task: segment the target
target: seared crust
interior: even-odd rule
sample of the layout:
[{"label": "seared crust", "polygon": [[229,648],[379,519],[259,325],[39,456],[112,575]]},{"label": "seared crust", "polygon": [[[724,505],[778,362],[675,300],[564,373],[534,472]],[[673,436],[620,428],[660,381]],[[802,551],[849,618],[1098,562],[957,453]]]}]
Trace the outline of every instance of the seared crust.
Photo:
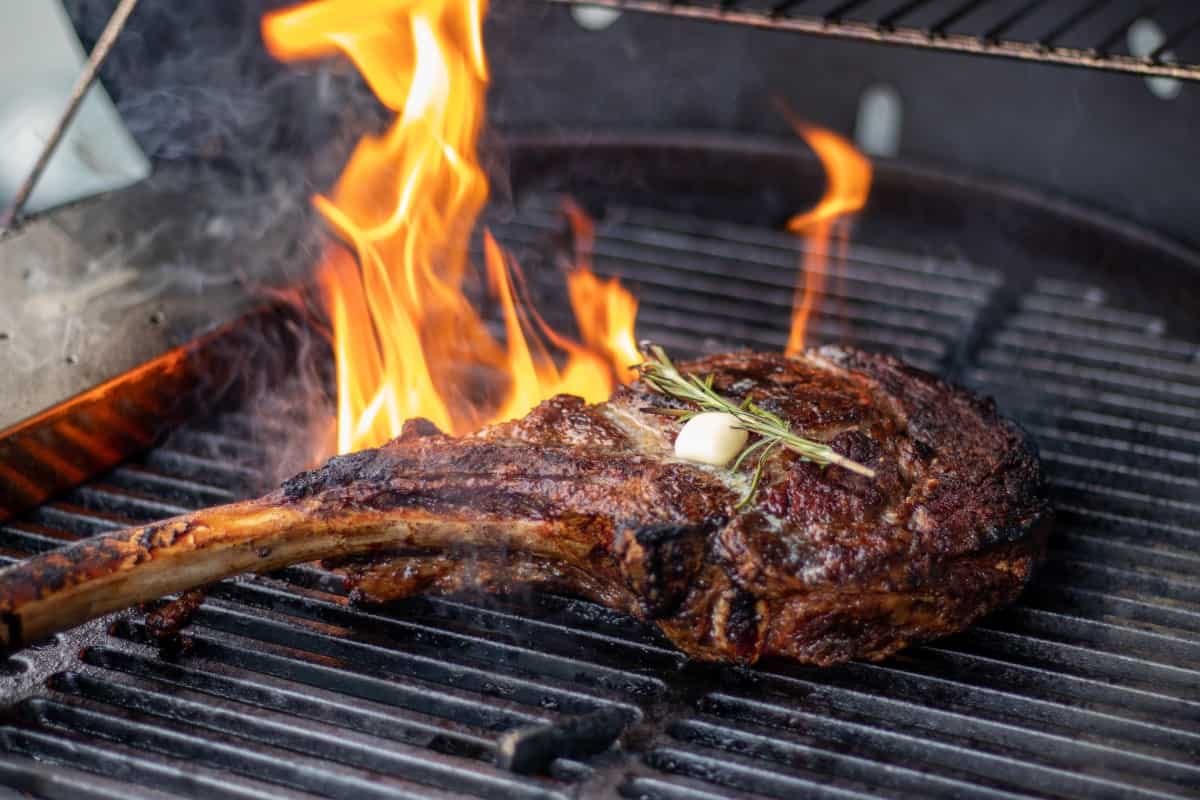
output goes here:
[{"label": "seared crust", "polygon": [[522,418],[455,439],[416,419],[385,447],[340,457],[286,482],[279,491],[258,500],[205,510],[139,528],[108,533],[0,570],[0,652],[117,609],[245,571],[267,571],[321,557],[343,571],[358,601],[385,601],[420,592],[503,591],[530,584],[574,592],[656,623],[679,648],[695,658],[748,664],[770,653],[817,664],[886,656],[907,644],[956,631],[1020,593],[1041,554],[1050,520],[1036,457],[1017,428],[999,417],[991,403],[885,356],[826,348],[797,356],[735,352],[681,365],[683,370],[712,376],[716,390],[734,399],[749,398],[782,417],[796,430],[875,470],[870,480],[835,466],[820,468],[784,450],[772,453],[753,501],[738,509],[753,461],[736,473],[674,459],[672,445],[681,423],[661,410],[680,405],[638,383],[619,389],[609,402],[592,406],[568,395],[551,398]]},{"label": "seared crust", "polygon": [[1041,555],[1050,518],[1036,456],[1019,430],[997,414],[993,403],[886,356],[829,347],[797,357],[746,352],[720,355],[681,365],[683,371],[712,375],[718,392],[735,399],[751,398],[801,431],[876,471],[872,480],[834,466],[824,469],[784,451],[772,456],[753,504],[735,511],[746,477],[672,459],[671,445],[681,423],[654,410],[681,405],[639,383],[619,389],[609,403],[593,407],[566,395],[551,399],[523,418],[456,440],[441,436],[409,437],[342,466],[333,465],[285,484],[285,495],[295,500],[320,493],[325,503],[351,502],[377,510],[402,507],[499,519],[531,518],[552,523],[554,540],[532,553],[426,555],[421,571],[438,578],[418,581],[396,561],[357,565],[345,572],[359,599],[391,599],[420,591],[456,591],[473,586],[503,592],[523,582],[569,589],[656,622],[675,644],[695,658],[749,663],[771,653],[817,664],[886,656],[912,642],[952,633],[1020,594]]}]

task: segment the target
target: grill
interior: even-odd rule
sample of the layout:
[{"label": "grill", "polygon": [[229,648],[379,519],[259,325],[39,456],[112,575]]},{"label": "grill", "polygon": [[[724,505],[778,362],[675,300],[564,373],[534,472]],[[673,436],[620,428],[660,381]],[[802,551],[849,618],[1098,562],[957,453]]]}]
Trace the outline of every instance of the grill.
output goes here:
[{"label": "grill", "polygon": [[575,5],[604,6],[687,18],[735,23],[764,28],[956,52],[1193,80],[1200,79],[1200,65],[1190,58],[1180,63],[1172,49],[1192,46],[1200,27],[1200,16],[1179,18],[1148,53],[1131,53],[1124,42],[1130,26],[1158,9],[1152,4],[1123,4],[1100,0],[1049,2],[1045,0],[1015,0],[998,2],[983,0],[774,0],[554,0]]},{"label": "grill", "polygon": [[[1180,338],[1175,319],[1146,312],[1159,270],[1164,291],[1181,293],[1180,254],[1154,238],[1064,206],[990,194],[1007,212],[987,215],[985,231],[1042,252],[1037,262],[977,263],[969,254],[977,234],[959,221],[951,256],[902,242],[928,241],[905,213],[943,227],[962,193],[985,189],[881,164],[876,197],[825,296],[814,338],[889,350],[997,396],[1039,442],[1060,515],[1048,565],[1023,600],[963,633],[878,663],[819,670],[775,661],[744,670],[688,662],[651,628],[579,599],[542,594],[511,598],[417,598],[383,609],[351,608],[338,582],[312,565],[219,583],[177,641],[163,645],[148,635],[143,610],[100,621],[19,654],[3,664],[0,692],[12,700],[0,723],[0,784],[43,798],[278,797],[794,797],[1195,797],[1200,783],[1200,446],[1200,425],[1193,411],[1200,388],[1200,338]],[[632,153],[679,181],[681,163],[714,159],[744,179],[758,168],[786,187],[790,169],[808,175],[795,151],[663,150],[593,139],[586,151],[530,145],[515,158],[518,203],[491,213],[491,229],[521,256],[536,292],[555,283],[550,269],[564,227],[556,189],[569,185],[602,214],[594,268],[629,281],[642,300],[641,332],[685,353],[742,345],[775,349],[784,343],[799,245],[791,236],[728,216],[771,219],[770,196],[748,197],[736,213],[710,177],[706,195],[652,191],[654,181],[612,173]],[[0,528],[0,556],[7,562],[87,535],[243,496],[261,487],[271,439],[288,435],[288,420],[264,421],[233,407],[187,425],[135,460]],[[537,775],[522,775],[495,767],[497,751],[516,743],[563,754]],[[559,745],[586,729],[617,746],[582,757]],[[910,192],[922,181],[937,183],[943,217],[934,220]],[[1090,248],[1143,265],[1142,276],[1108,272]],[[723,222],[706,215],[706,202],[727,210]],[[1142,295],[1122,288],[1121,275],[1141,286]]]}]

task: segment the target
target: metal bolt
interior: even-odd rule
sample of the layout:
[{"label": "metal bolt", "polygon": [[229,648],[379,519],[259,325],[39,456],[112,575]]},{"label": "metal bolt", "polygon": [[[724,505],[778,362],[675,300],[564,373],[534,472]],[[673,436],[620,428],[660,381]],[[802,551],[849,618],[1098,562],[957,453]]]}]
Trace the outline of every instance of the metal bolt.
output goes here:
[{"label": "metal bolt", "polygon": [[[1131,24],[1127,33],[1127,41],[1130,52],[1134,57],[1147,58],[1166,42],[1166,35],[1158,23],[1148,18],[1140,18]],[[1171,100],[1179,95],[1183,88],[1181,80],[1165,77],[1149,77],[1144,80],[1151,93],[1163,100]],[[1172,62],[1177,59],[1173,51],[1166,51],[1159,57],[1162,62]]]}]

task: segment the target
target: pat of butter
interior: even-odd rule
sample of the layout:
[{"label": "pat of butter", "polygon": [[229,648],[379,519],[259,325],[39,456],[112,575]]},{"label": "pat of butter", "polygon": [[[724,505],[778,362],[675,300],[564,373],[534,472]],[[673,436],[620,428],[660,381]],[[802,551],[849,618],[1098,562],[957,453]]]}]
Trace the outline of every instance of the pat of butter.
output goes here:
[{"label": "pat of butter", "polygon": [[675,455],[682,459],[717,466],[725,466],[745,447],[748,440],[748,433],[739,427],[738,419],[731,414],[722,412],[702,412],[688,420],[678,434],[674,444]]}]

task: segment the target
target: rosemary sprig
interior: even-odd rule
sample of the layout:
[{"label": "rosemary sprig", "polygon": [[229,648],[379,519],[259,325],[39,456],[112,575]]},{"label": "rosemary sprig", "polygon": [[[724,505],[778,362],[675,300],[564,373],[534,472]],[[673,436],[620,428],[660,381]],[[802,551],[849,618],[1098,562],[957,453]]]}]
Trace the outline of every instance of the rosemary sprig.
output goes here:
[{"label": "rosemary sprig", "polygon": [[748,502],[756,490],[767,455],[779,447],[787,448],[805,459],[823,466],[834,464],[869,478],[876,477],[873,470],[841,455],[827,445],[795,434],[782,418],[747,399],[739,404],[720,395],[713,388],[713,376],[682,375],[660,346],[646,343],[642,348],[650,353],[649,357],[637,367],[640,377],[652,388],[662,394],[696,404],[700,410],[725,412],[735,417],[742,428],[761,437],[742,451],[730,467],[735,472],[752,453],[758,452],[760,456],[747,493],[738,504],[739,508]]}]

